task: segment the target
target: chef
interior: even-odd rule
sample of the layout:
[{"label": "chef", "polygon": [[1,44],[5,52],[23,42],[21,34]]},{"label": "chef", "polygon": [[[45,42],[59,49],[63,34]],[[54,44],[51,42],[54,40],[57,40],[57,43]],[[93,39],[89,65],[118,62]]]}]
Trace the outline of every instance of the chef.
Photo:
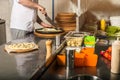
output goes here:
[{"label": "chef", "polygon": [[34,28],[34,23],[36,22],[40,24],[41,26],[46,27],[51,27],[51,25],[45,23],[41,20],[37,14],[37,10],[41,12],[43,15],[46,14],[46,10],[45,9],[42,5],[38,4],[38,0],[13,0],[13,4],[12,8],[11,17],[10,25],[12,38],[13,40],[26,37],[26,35],[32,32],[33,32]]}]

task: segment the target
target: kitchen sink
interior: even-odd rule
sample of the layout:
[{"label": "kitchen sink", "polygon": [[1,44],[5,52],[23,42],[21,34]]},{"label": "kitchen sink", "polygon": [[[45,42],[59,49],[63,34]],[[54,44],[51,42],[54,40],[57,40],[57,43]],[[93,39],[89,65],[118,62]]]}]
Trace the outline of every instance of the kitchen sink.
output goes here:
[{"label": "kitchen sink", "polygon": [[96,76],[86,75],[75,75],[77,76],[73,76],[68,79],[69,80],[103,80],[101,79],[100,78]]}]

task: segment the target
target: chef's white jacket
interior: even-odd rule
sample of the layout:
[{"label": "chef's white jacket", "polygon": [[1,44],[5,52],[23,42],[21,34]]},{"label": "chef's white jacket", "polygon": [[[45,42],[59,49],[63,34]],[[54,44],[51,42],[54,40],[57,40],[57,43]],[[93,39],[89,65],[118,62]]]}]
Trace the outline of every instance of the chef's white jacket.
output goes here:
[{"label": "chef's white jacket", "polygon": [[[37,14],[37,10],[33,9],[34,8],[29,8],[20,4],[20,3],[17,2],[20,0],[13,0],[13,3],[11,15],[11,19],[10,28],[19,29],[19,30],[32,31],[34,27],[34,24],[36,21]],[[33,0],[34,2],[38,2],[38,0]]]}]

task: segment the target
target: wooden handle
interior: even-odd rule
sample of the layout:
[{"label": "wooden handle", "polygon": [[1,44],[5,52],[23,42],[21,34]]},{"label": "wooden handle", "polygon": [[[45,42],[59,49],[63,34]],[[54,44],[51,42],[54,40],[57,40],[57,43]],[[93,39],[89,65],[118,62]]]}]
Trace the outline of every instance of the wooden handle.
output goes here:
[{"label": "wooden handle", "polygon": [[46,61],[52,54],[52,40],[47,40],[46,43],[46,52],[47,50],[46,55]]}]

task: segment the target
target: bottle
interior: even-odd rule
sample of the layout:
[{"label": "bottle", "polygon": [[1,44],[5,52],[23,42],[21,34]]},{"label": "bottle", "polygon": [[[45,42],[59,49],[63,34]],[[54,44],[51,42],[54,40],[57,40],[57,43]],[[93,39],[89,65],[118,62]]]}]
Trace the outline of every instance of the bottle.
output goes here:
[{"label": "bottle", "polygon": [[101,19],[100,24],[100,29],[103,31],[105,31],[106,26],[106,22],[105,19]]},{"label": "bottle", "polygon": [[52,40],[46,40],[46,44],[45,42],[46,46],[46,61],[49,59],[52,54]]},{"label": "bottle", "polygon": [[113,42],[112,45],[112,52],[111,65],[111,72],[114,73],[119,74],[120,72],[120,41],[118,40],[117,40]]}]

